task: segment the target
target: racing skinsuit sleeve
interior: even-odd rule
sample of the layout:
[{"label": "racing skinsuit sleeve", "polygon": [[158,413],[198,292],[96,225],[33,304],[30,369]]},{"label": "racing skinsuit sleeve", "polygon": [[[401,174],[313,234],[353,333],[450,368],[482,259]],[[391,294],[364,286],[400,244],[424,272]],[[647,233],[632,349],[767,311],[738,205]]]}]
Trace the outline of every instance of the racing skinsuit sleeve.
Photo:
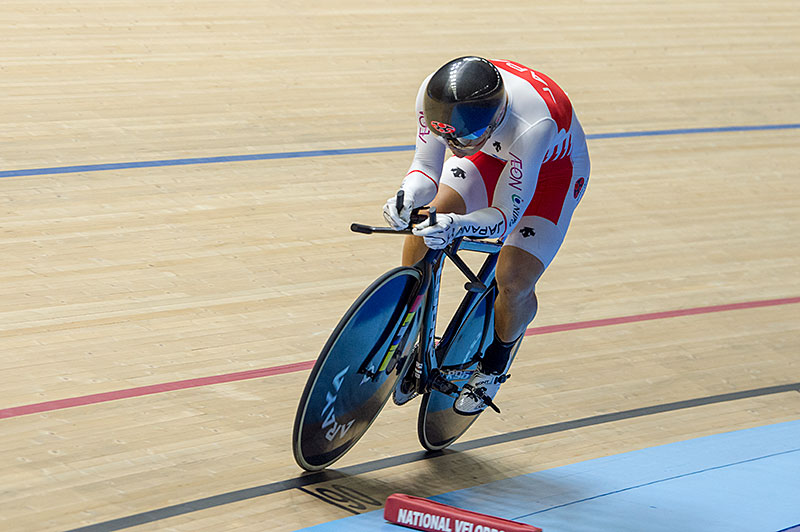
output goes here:
[{"label": "racing skinsuit sleeve", "polygon": [[414,206],[417,207],[429,204],[434,198],[437,192],[445,157],[446,145],[442,139],[430,131],[424,118],[423,110],[424,92],[431,75],[423,81],[418,93],[416,103],[417,133],[414,158],[406,176],[402,183],[402,188],[407,193],[411,193],[414,199]]}]

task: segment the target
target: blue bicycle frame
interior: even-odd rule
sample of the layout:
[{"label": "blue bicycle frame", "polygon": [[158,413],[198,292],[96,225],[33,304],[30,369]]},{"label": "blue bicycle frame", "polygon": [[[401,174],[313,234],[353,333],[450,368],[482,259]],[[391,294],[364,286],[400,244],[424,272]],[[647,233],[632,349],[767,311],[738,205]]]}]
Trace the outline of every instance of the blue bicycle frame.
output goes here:
[{"label": "blue bicycle frame", "polygon": [[[418,289],[418,297],[426,296],[422,311],[422,318],[419,335],[421,347],[414,362],[414,376],[417,383],[417,393],[423,394],[435,389],[444,393],[453,393],[453,389],[434,377],[434,372],[438,372],[441,365],[440,353],[447,349],[463,320],[487,291],[492,289],[499,251],[503,243],[459,238],[443,250],[429,250],[423,259],[414,266],[422,272],[423,285]],[[449,323],[438,344],[436,342],[435,330],[437,319],[440,281],[444,254],[462,271],[469,281],[465,286],[467,293]],[[456,253],[461,250],[481,252],[489,255],[476,276]],[[417,310],[414,305],[404,321],[409,323]],[[405,332],[404,328],[397,333],[396,343],[400,342]]]}]

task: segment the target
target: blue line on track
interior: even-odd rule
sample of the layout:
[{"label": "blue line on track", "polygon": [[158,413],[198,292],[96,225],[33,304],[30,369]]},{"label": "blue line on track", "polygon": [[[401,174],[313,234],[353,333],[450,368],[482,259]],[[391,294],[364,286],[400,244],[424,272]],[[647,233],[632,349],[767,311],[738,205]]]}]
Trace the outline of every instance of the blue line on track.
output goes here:
[{"label": "blue line on track", "polygon": [[[414,145],[318,150],[260,154],[191,158],[100,164],[54,167],[0,171],[0,178],[88,172],[153,167],[160,167],[268,160],[330,156],[410,151],[414,150]],[[586,135],[588,139],[606,139],[708,133],[756,131],[793,129],[800,129],[800,123],[769,125],[716,127],[606,133]]]}]

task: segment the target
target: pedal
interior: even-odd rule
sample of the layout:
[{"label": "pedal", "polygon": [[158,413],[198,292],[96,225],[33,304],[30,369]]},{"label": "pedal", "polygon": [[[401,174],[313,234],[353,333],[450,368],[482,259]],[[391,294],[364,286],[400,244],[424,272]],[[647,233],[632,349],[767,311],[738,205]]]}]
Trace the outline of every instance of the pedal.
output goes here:
[{"label": "pedal", "polygon": [[[472,390],[487,406],[491,408],[497,413],[501,413],[500,409],[492,400],[492,399],[481,390]],[[512,376],[509,374],[505,374],[500,376],[499,376],[497,380],[500,385],[504,383]]]},{"label": "pedal", "polygon": [[460,390],[458,386],[445,378],[440,371],[436,371],[432,376],[431,381],[431,389],[435,390],[450,396],[457,396]]}]

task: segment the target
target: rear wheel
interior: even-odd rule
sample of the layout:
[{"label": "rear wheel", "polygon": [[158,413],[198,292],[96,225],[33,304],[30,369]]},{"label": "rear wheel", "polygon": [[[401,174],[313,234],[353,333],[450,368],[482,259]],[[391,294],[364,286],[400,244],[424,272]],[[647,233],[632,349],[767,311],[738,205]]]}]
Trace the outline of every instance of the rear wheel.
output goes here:
[{"label": "rear wheel", "polygon": [[401,267],[384,274],[364,291],[345,314],[329,338],[307,380],[296,414],[293,433],[293,450],[295,459],[302,468],[311,471],[323,469],[344,455],[368,429],[388,399],[399,376],[411,360],[408,355],[413,346],[413,337],[420,320],[409,318],[409,310],[414,307],[412,300],[421,278],[420,272],[414,268]]}]

